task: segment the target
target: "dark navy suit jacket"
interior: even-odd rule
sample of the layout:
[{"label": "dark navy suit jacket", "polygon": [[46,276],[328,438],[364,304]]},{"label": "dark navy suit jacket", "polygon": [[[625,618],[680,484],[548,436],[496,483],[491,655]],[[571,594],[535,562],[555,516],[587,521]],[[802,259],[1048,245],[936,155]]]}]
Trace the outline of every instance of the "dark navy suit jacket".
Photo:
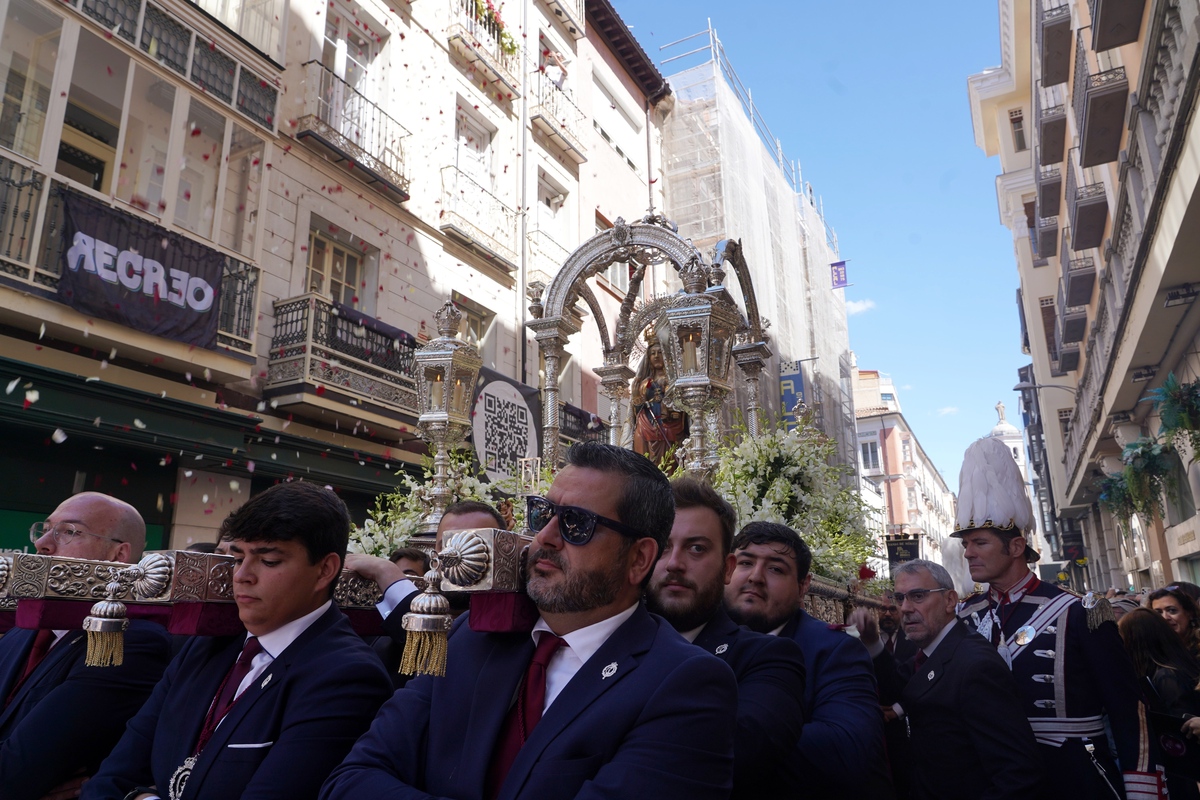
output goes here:
[{"label": "dark navy suit jacket", "polygon": [[794,759],[804,720],[805,665],[803,653],[793,640],[755,633],[735,624],[723,609],[719,609],[696,638],[695,645],[723,659],[735,673],[738,689],[737,728],[735,738],[734,800],[756,800],[786,797],[795,790],[784,767]]},{"label": "dark navy suit jacket", "polygon": [[[391,682],[375,654],[354,631],[336,604],[323,614],[274,660],[237,700],[204,749],[186,786],[184,800],[244,800],[316,798],[321,782],[342,759],[392,690]],[[95,778],[85,784],[82,797],[88,800],[119,800],[136,786],[155,786],[164,798],[172,774],[194,750],[210,703],[243,648],[245,636],[196,638],[180,652]]]},{"label": "dark navy suit jacket", "polygon": [[[907,716],[912,746],[912,797],[916,800],[997,800],[1035,797],[1043,783],[1040,752],[1029,723],[1024,714],[1016,682],[994,646],[958,621],[914,675],[909,669],[901,674],[911,674],[900,697]],[[1067,795],[1071,787],[1063,787]]]},{"label": "dark navy suit jacket", "polygon": [[885,800],[894,796],[887,770],[884,748],[882,716],[872,661],[865,646],[857,639],[837,630],[801,610],[781,629],[780,636],[795,639],[804,654],[807,679],[805,702],[807,716],[799,747],[799,758],[794,761],[796,785],[805,787],[804,798],[821,798]]},{"label": "dark navy suit jacket", "polygon": [[[127,721],[138,711],[162,675],[170,656],[170,638],[162,626],[134,619],[124,637],[124,663],[118,667],[85,667],[86,637],[83,631],[67,631],[16,693],[12,703],[0,712],[0,797],[4,800],[38,800],[52,787],[80,773],[93,774],[121,736]],[[0,639],[0,704],[5,700],[24,668],[37,631],[13,628]]]},{"label": "dark navy suit jacket", "polygon": [[[737,701],[735,679],[727,666],[689,644],[663,620],[639,607],[581,668],[552,703],[517,756],[499,793],[501,800],[567,798],[687,797],[691,800],[727,799],[732,788],[734,719]],[[437,797],[477,800],[484,796],[489,762],[509,708],[534,652],[530,633],[477,633],[464,624],[466,616],[459,618],[449,644],[447,676],[415,678],[386,703],[370,729],[323,787],[322,799],[386,797],[395,800]]]}]

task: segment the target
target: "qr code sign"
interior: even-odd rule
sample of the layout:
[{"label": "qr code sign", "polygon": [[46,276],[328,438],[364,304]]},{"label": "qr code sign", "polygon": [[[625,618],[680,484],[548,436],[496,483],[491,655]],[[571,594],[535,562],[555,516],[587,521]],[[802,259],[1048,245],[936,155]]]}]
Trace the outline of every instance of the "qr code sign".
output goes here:
[{"label": "qr code sign", "polygon": [[522,402],[517,402],[489,393],[484,393],[484,466],[487,471],[511,476],[517,474],[517,460],[529,456],[527,450],[531,435],[529,412],[528,407]]}]

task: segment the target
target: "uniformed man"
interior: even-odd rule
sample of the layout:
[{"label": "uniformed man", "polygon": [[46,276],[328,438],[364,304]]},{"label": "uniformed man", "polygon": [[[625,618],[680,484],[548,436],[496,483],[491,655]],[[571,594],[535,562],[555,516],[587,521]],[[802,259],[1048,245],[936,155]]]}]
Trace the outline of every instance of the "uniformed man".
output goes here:
[{"label": "uniformed man", "polygon": [[[1051,779],[1044,788],[1041,797],[1114,798],[1145,800],[1166,797],[1163,779],[1157,768],[1148,736],[1146,710],[1132,665],[1124,649],[1107,600],[1089,595],[1086,599],[1040,580],[1028,566],[1040,557],[1028,544],[1025,533],[1034,530],[1033,514],[1018,467],[1008,447],[995,438],[982,438],[968,447],[960,476],[960,495],[954,536],[961,539],[972,579],[989,587],[964,599],[957,614],[994,645],[1012,670]],[[1104,724],[1107,715],[1117,750],[1114,758]]]}]

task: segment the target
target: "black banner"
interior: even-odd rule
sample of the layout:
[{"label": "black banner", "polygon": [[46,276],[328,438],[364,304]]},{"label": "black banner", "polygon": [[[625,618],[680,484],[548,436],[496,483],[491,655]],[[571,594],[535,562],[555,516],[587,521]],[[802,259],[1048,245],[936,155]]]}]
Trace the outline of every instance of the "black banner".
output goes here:
[{"label": "black banner", "polygon": [[915,539],[908,539],[904,540],[890,540],[886,542],[889,566],[895,566],[919,558],[919,540]]},{"label": "black banner", "polygon": [[538,390],[510,378],[494,370],[484,367],[480,373],[473,405],[471,442],[477,458],[492,482],[519,476],[518,459],[541,456],[542,424],[542,400]]},{"label": "black banner", "polygon": [[215,347],[225,257],[211,248],[75,192],[63,192],[66,243],[58,293],[64,302],[79,312],[144,332],[209,349]]}]

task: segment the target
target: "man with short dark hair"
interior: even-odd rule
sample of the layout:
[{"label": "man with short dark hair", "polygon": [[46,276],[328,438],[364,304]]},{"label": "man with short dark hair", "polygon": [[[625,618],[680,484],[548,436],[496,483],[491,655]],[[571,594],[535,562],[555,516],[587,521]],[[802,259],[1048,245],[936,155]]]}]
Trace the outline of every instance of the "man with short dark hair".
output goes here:
[{"label": "man with short dark hair", "polygon": [[393,551],[387,560],[399,568],[404,575],[411,577],[421,577],[428,571],[430,564],[430,558],[427,551],[414,547],[402,547]]},{"label": "man with short dark hair", "polygon": [[375,722],[323,788],[322,798],[402,797],[485,798],[651,797],[728,798],[732,785],[736,685],[729,667],[682,640],[671,627],[645,609],[638,601],[675,516],[669,481],[648,459],[618,447],[588,441],[572,446],[546,497],[529,497],[527,524],[536,534],[526,556],[527,591],[541,615],[531,632],[483,633],[470,629],[468,616],[459,619],[449,641],[446,677],[416,677],[385,704]]},{"label": "man with short dark hair", "polygon": [[686,476],[671,483],[677,514],[665,549],[655,566],[646,595],[648,609],[664,617],[681,635],[706,652],[715,654],[732,667],[738,683],[738,701],[733,799],[738,800],[783,797],[796,790],[784,766],[793,759],[803,725],[804,709],[804,658],[798,646],[789,639],[758,634],[736,625],[723,609],[724,588],[734,568],[734,557],[730,550],[737,513],[709,484]]},{"label": "man with short dark hair", "polygon": [[[1032,730],[1022,711],[1016,685],[1007,666],[987,641],[972,632],[955,614],[958,597],[950,574],[941,565],[925,560],[913,560],[893,568],[896,601],[899,605],[906,634],[917,649],[912,659],[898,665],[887,659],[904,680],[899,702],[909,734],[909,796],[916,800],[1016,800],[1034,795],[1044,783],[1042,764]],[[869,627],[863,637],[868,647],[880,646],[877,631]]]},{"label": "man with short dark hair", "polygon": [[794,765],[795,785],[802,786],[806,798],[890,798],[894,796],[887,773],[879,700],[872,663],[866,649],[857,640],[804,613],[801,603],[811,584],[811,552],[795,530],[780,523],[752,522],[743,527],[732,543],[736,566],[724,596],[731,619],[756,631],[795,639],[804,653],[806,673],[805,705],[807,716]]},{"label": "man with short dark hair", "polygon": [[279,484],[253,497],[224,521],[220,534],[234,557],[233,592],[247,635],[194,639],[181,651],[96,777],[84,786],[83,797],[92,800],[146,800],[157,797],[196,800],[234,800],[241,797],[290,799],[315,797],[322,781],[351,747],[391,691],[390,681],[376,657],[355,633],[332,599],[348,541],[349,517],[344,504],[331,490],[305,482]]},{"label": "man with short dark hair", "polygon": [[[119,739],[127,722],[145,702],[170,660],[170,639],[164,627],[142,620],[132,620],[124,634],[123,662],[120,666],[94,667],[86,666],[87,638],[82,630],[29,630],[14,628],[0,639],[0,775],[0,797],[9,800],[37,800],[53,790],[67,796],[95,771]],[[145,543],[145,524],[136,509],[121,500],[95,492],[83,492],[65,500],[44,522],[34,524],[30,535],[40,555],[131,563],[140,559]]]}]

